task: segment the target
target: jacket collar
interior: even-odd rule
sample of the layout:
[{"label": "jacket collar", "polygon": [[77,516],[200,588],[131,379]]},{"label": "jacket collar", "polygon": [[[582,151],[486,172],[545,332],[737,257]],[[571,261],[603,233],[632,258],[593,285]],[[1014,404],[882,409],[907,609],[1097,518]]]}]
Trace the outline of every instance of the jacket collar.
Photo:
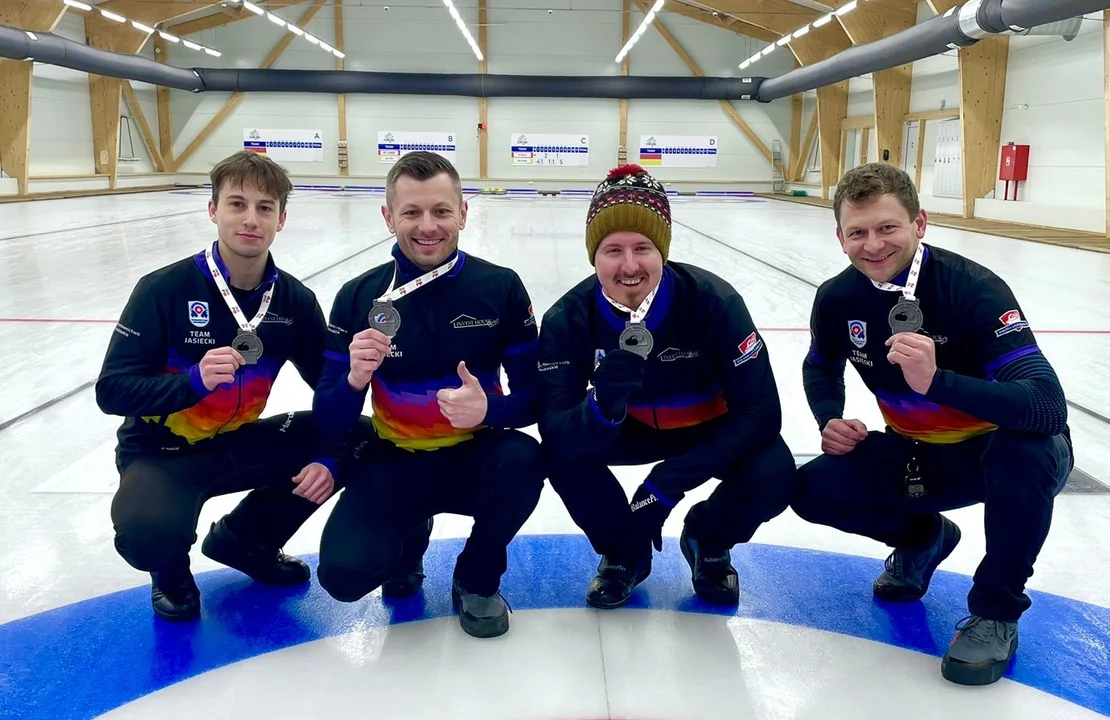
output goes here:
[{"label": "jacket collar", "polygon": [[[674,274],[669,265],[664,265],[659,289],[644,321],[646,328],[650,331],[654,331],[662,321],[665,316],[674,296]],[[623,331],[628,320],[627,314],[618,310],[604,297],[603,290],[600,280],[595,279],[595,298],[600,310],[601,314],[612,328],[618,332]]]},{"label": "jacket collar", "polygon": [[[266,266],[262,280],[259,285],[252,289],[248,299],[252,299],[278,281],[278,271],[272,255],[268,253]],[[219,240],[213,242],[212,247],[214,260],[221,274],[233,290],[240,290],[231,286],[231,277],[230,272],[222,259],[219,249]],[[194,257],[195,262],[206,278],[211,278],[204,251],[200,251]]]}]

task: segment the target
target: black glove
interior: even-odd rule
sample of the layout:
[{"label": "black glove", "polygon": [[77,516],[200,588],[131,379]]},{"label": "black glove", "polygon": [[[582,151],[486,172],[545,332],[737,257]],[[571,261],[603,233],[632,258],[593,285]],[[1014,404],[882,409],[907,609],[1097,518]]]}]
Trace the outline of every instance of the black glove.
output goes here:
[{"label": "black glove", "polygon": [[672,509],[682,498],[673,498],[656,493],[650,490],[645,481],[637,489],[630,503],[633,518],[632,523],[632,530],[636,536],[636,541],[651,542],[657,551],[662,551],[662,527]]},{"label": "black glove", "polygon": [[624,417],[629,399],[642,388],[646,366],[646,359],[627,350],[619,349],[607,353],[595,370],[592,378],[595,390],[595,401],[604,418],[615,421]]}]

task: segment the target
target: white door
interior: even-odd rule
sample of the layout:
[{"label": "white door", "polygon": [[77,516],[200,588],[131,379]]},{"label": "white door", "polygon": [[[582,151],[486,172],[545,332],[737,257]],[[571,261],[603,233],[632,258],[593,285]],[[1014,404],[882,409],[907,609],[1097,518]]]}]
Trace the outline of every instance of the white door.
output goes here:
[{"label": "white door", "polygon": [[906,123],[904,129],[903,148],[902,167],[911,178],[916,178],[918,169],[917,162],[918,150],[919,124],[917,121]]}]

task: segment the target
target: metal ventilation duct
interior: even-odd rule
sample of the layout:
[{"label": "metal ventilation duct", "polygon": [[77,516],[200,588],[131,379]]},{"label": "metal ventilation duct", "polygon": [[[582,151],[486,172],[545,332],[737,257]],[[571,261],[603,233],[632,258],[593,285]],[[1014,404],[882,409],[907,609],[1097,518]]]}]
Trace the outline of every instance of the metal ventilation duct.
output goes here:
[{"label": "metal ventilation duct", "polygon": [[852,47],[826,60],[797,69],[778,77],[765,79],[760,86],[758,100],[766,102],[940,54],[949,49],[969,46],[986,36],[1003,34],[1060,35],[1070,40],[1077,34],[1084,14],[1110,9],[1110,0],[970,0],[944,14],[917,25],[905,31],[871,43]]},{"label": "metal ventilation duct", "polygon": [[748,100],[756,99],[759,79],[708,77],[589,76],[585,77],[442,73],[388,73],[359,71],[197,68],[181,68],[165,65],[140,56],[114,53],[84,45],[50,33],[36,33],[34,40],[23,30],[0,25],[0,56],[18,60],[33,60],[104,76],[128,79],[194,92],[210,91],[328,93],[355,93],[487,97],[539,97],[562,98]]}]

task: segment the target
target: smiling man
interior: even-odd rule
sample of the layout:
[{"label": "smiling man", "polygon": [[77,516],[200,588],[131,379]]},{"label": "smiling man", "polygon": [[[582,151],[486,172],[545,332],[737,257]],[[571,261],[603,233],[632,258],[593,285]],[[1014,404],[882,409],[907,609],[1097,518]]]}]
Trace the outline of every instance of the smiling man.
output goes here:
[{"label": "smiling man", "polygon": [[[340,601],[354,602],[383,585],[387,596],[417,593],[423,580],[421,557],[426,548],[434,514],[451,513],[472,516],[473,528],[455,566],[453,590],[463,630],[475,637],[495,637],[509,630],[508,613],[498,588],[507,564],[506,547],[537,505],[545,476],[537,440],[517,430],[535,423],[538,413],[536,370],[537,329],[528,295],[517,273],[458,250],[458,242],[468,216],[458,173],[449,161],[432,152],[405,154],[389,171],[383,217],[396,238],[391,260],[345,283],[334,300],[328,332],[328,362],[314,399],[314,412],[326,437],[339,444],[350,441],[369,393],[372,405],[373,437],[356,448],[355,459],[340,470],[346,487],[324,529],[321,542],[319,580],[326,591]],[[499,376],[504,366],[513,392],[505,396]]]},{"label": "smiling man", "polygon": [[111,506],[117,552],[132,566],[152,574],[152,610],[168,620],[188,620],[200,614],[200,596],[190,570],[189,553],[202,503],[213,496],[253,489],[231,513],[213,525],[201,548],[206,556],[242,571],[262,583],[297,584],[308,582],[311,571],[301,560],[283,555],[280,549],[332,491],[330,470],[309,462],[319,450],[318,436],[309,413],[291,413],[260,420],[278,371],[290,360],[308,386],[314,388],[322,370],[326,325],[315,295],[297,279],[277,268],[269,250],[285,223],[287,199],[293,187],[285,171],[273,161],[251,152],[240,152],[222,161],[211,170],[210,218],[217,230],[217,240],[203,251],[146,275],[137,283],[112,336],[95,390],[102,411],[127,418],[118,432],[117,463],[121,483]]},{"label": "smiling man", "polygon": [[[960,684],[987,685],[1002,677],[1018,646],[1018,619],[1031,604],[1024,588],[1049,529],[1054,501],[1074,465],[1064,395],[1051,365],[1041,352],[1012,292],[996,274],[958,254],[922,243],[928,221],[908,174],[886,164],[869,164],[849,171],[839,183],[834,201],[837,235],[852,266],[819,287],[811,315],[811,347],[802,367],[805,392],[821,432],[823,454],[801,468],[796,513],[807,520],[879,540],[894,549],[872,589],[876,598],[908,602],[922,598],[937,567],[960,541],[960,529],[939,512],[984,502],[986,550],[967,600],[970,616],[962,620],[941,665],[943,677]],[[844,418],[844,368],[849,360],[878,401],[887,431],[869,431],[860,420]]]},{"label": "smiling man", "polygon": [[[679,546],[691,569],[694,591],[708,603],[736,604],[739,582],[730,560],[730,548],[749,540],[760,525],[781,513],[793,498],[795,464],[780,434],[781,407],[767,350],[740,295],[724,280],[701,268],[668,260],[671,237],[671,210],[664,186],[636,164],[615,168],[597,188],[587,214],[586,250],[595,272],[572,288],[544,315],[540,341],[540,372],[544,401],[540,425],[552,485],[602,560],[586,592],[586,603],[598,608],[619,608],[651,571],[652,545],[661,550],[661,527],[673,508],[693,489],[716,477],[721,482],[708,499],[689,508]],[[657,463],[629,500],[608,466]]]}]

